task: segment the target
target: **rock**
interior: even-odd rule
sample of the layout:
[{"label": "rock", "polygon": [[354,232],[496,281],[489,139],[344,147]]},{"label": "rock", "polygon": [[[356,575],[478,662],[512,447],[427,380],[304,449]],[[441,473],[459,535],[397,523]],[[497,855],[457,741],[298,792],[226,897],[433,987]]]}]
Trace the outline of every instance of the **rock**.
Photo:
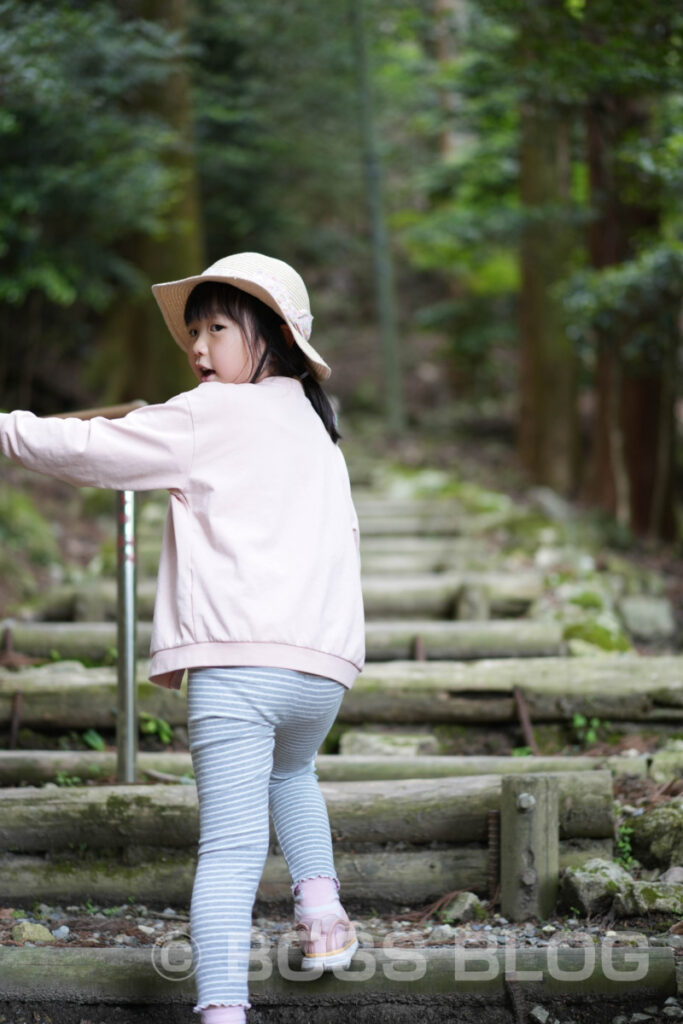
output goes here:
[{"label": "rock", "polygon": [[618,917],[627,917],[654,912],[672,913],[678,915],[683,915],[683,888],[679,885],[673,884],[669,885],[656,882],[632,881],[614,896],[613,909]]},{"label": "rock", "polygon": [[660,639],[669,639],[675,635],[676,625],[671,602],[666,598],[640,594],[624,596],[618,603],[618,608],[625,626],[631,636],[638,640],[649,641]]},{"label": "rock", "polygon": [[343,733],[340,742],[340,753],[344,755],[382,756],[393,757],[409,757],[424,754],[436,754],[440,753],[438,739],[429,732],[421,732],[413,730],[409,732],[353,729]]},{"label": "rock", "polygon": [[576,637],[568,640],[567,645],[568,654],[573,657],[596,656],[601,656],[608,655],[612,652],[605,650],[601,647],[586,640]]},{"label": "rock", "polygon": [[669,1005],[664,1007],[661,1011],[662,1015],[668,1019],[675,1020],[679,1020],[683,1018],[683,1009],[676,1005]]},{"label": "rock", "polygon": [[679,884],[683,883],[683,866],[677,865],[673,865],[660,875],[657,881],[668,884]]},{"label": "rock", "polygon": [[551,488],[547,486],[537,486],[531,488],[526,492],[526,496],[531,505],[543,514],[546,518],[559,522],[565,523],[571,520],[574,514],[572,506],[567,500]]},{"label": "rock", "polygon": [[551,569],[557,566],[561,566],[574,571],[578,576],[594,573],[596,568],[594,559],[588,552],[569,546],[562,547],[540,546],[534,554],[534,562],[537,567],[543,569]]},{"label": "rock", "polygon": [[57,928],[51,931],[51,933],[54,938],[58,940],[66,939],[70,933],[69,927],[65,925],[62,925]]},{"label": "rock", "polygon": [[550,1014],[541,1006],[536,1004],[529,1012],[529,1018],[537,1024],[547,1024]]},{"label": "rock", "polygon": [[14,941],[19,942],[53,942],[53,937],[48,928],[41,924],[22,921],[15,925],[11,930],[11,936]]},{"label": "rock", "polygon": [[461,922],[470,921],[476,918],[480,919],[486,916],[486,911],[476,894],[469,892],[461,893],[444,908],[443,912],[445,919],[449,922]]},{"label": "rock", "polygon": [[647,867],[660,866],[666,868],[683,864],[683,797],[677,797],[669,802],[656,806],[639,817],[632,820],[630,824],[633,829],[632,840],[633,854]]},{"label": "rock", "polygon": [[592,858],[579,868],[566,868],[561,883],[561,897],[564,905],[578,909],[585,915],[608,911],[612,905],[615,896],[620,890],[633,882],[631,875],[616,863],[599,858]]},{"label": "rock", "polygon": [[683,750],[677,750],[668,744],[663,748],[656,751],[651,758],[649,775],[652,780],[658,784],[665,783],[683,776]]},{"label": "rock", "polygon": [[450,942],[455,934],[455,930],[448,924],[442,924],[434,927],[429,934],[427,941],[430,944],[441,944]]},{"label": "rock", "polygon": [[649,937],[649,945],[663,947],[669,947],[675,949],[683,949],[683,936],[675,933],[669,932],[652,936]]}]

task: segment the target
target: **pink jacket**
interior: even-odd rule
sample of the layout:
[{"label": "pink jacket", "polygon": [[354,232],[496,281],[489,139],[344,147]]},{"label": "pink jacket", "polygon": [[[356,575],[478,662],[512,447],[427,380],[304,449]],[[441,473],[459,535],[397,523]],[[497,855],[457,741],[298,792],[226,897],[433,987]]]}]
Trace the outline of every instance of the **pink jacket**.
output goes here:
[{"label": "pink jacket", "polygon": [[161,404],[143,407],[118,420],[41,419],[24,410],[0,415],[0,450],[20,465],[74,484],[125,490],[169,489],[170,501],[164,532],[152,632],[150,680],[176,690],[187,667],[245,665],[287,668],[329,677],[350,688],[365,661],[364,617],[360,577],[359,532],[344,456],[329,436],[297,378],[269,377],[256,384],[204,383]]}]

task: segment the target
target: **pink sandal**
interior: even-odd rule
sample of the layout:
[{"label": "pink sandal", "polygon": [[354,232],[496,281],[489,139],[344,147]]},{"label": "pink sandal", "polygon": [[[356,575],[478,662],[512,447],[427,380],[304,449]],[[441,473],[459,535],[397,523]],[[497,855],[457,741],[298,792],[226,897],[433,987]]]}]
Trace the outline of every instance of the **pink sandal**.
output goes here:
[{"label": "pink sandal", "polygon": [[324,971],[348,967],[358,947],[358,941],[354,927],[338,901],[318,906],[304,907],[295,903],[295,930],[298,934],[298,941],[303,953],[301,969],[308,970],[320,967]]}]

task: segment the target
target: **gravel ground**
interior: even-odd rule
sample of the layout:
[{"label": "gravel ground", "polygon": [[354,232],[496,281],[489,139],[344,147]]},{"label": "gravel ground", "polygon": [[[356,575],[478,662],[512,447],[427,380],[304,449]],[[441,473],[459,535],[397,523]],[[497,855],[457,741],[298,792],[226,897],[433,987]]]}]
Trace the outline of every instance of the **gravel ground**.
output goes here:
[{"label": "gravel ground", "polygon": [[[557,916],[543,922],[535,920],[512,923],[494,912],[487,920],[454,925],[444,924],[437,917],[405,906],[398,915],[368,915],[349,913],[358,930],[361,947],[402,948],[440,947],[458,944],[474,947],[489,947],[493,941],[502,946],[513,939],[518,947],[542,947],[550,945],[582,946],[588,934],[598,942],[608,936],[617,945],[651,944],[672,946],[676,955],[683,956],[683,922],[673,922],[670,915],[658,915],[615,922],[608,917],[595,921],[585,918]],[[42,903],[29,908],[0,907],[0,944],[7,946],[31,946],[37,943],[22,940],[15,927],[22,922],[41,923],[51,932],[50,944],[57,946],[152,946],[182,931],[190,935],[189,910],[167,907],[160,911],[138,904],[108,907],[89,905],[52,906]],[[256,913],[253,924],[252,944],[261,948],[266,941],[276,945],[284,937],[293,942],[291,917],[278,914],[260,915]]]}]

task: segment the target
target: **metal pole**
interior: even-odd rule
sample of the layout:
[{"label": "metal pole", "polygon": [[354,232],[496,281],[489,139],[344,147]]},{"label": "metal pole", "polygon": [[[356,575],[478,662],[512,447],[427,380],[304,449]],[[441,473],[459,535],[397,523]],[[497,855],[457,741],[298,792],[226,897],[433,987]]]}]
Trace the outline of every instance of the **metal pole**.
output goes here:
[{"label": "metal pole", "polygon": [[135,521],[135,491],[117,492],[117,665],[118,684],[116,736],[117,740],[117,778],[119,782],[132,783],[136,781],[137,737],[136,637],[136,544]]}]

